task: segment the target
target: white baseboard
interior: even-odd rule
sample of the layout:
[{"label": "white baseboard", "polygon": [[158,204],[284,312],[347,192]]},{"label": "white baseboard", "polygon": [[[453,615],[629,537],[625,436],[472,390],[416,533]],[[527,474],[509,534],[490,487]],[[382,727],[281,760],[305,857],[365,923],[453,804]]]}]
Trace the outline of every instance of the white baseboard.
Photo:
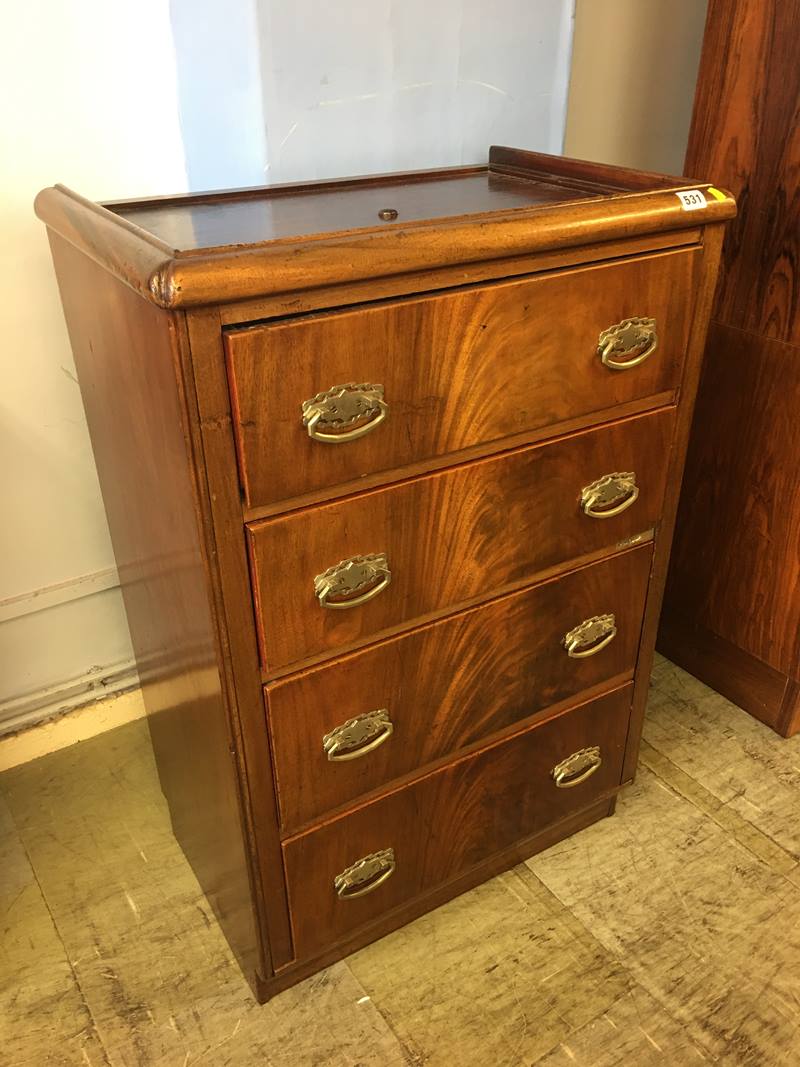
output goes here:
[{"label": "white baseboard", "polygon": [[141,691],[136,688],[75,709],[69,713],[12,734],[0,735],[0,772],[26,763],[143,717],[145,712]]},{"label": "white baseboard", "polygon": [[92,668],[81,675],[16,697],[0,703],[0,737],[26,730],[32,726],[52,721],[78,709],[138,688],[139,681],[135,663],[131,660],[109,666]]},{"label": "white baseboard", "polygon": [[0,681],[0,736],[30,728],[34,724],[51,720],[109,696],[134,689],[138,684],[116,570],[108,568],[82,575],[0,601],[0,661],[3,665]]}]

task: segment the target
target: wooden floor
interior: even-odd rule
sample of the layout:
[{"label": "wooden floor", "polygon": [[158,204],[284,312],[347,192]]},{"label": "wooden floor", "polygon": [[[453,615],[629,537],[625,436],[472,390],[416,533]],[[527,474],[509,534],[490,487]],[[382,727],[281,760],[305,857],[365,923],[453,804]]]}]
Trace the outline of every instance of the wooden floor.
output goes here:
[{"label": "wooden floor", "polygon": [[0,776],[0,908],[3,914],[3,948],[0,957],[0,1065],[16,1065],[169,1065],[282,1065],[496,1067],[541,1064],[551,1067],[712,1063],[776,1067],[800,1062],[800,738],[785,741],[662,659],[656,667],[638,781],[621,799],[616,815],[430,914],[261,1007],[255,1004],[170,833],[143,722],[135,722]]}]

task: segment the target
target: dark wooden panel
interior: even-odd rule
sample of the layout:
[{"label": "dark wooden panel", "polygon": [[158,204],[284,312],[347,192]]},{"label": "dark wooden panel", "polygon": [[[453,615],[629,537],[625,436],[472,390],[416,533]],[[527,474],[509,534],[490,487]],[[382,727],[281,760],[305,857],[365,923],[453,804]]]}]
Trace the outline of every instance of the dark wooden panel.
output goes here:
[{"label": "dark wooden panel", "polygon": [[[675,411],[667,409],[513,452],[249,526],[265,668],[272,670],[336,647],[342,647],[398,624],[534,578],[538,571],[614,545],[656,525],[660,514]],[[314,598],[314,577],[341,561],[363,553],[387,553],[392,583],[370,602],[344,610],[325,609]],[[632,506],[614,517],[595,519],[584,514],[579,503],[582,488],[608,473],[634,471],[641,491]]]},{"label": "dark wooden panel", "polygon": [[219,308],[224,326],[240,327],[267,320],[351,306],[376,300],[415,296],[421,291],[432,293],[467,285],[484,283],[532,274],[585,266],[628,256],[640,255],[701,245],[703,230],[700,226],[690,227],[691,215],[687,215],[687,228],[679,230],[556,250],[529,255],[500,257],[481,263],[458,264],[426,271],[423,277],[410,271],[398,276],[359,281],[341,285],[333,284],[310,291],[280,294],[260,299],[245,300]]},{"label": "dark wooden panel", "polygon": [[[555,182],[522,180],[481,170],[477,174],[466,168],[466,173],[420,180],[410,174],[404,183],[362,182],[329,190],[321,183],[312,197],[301,189],[294,194],[288,189],[276,196],[274,190],[264,189],[259,198],[228,199],[223,212],[215,202],[117,206],[116,213],[179,250],[257,243],[314,234],[386,226],[479,213],[566,203],[587,196],[586,187],[575,189],[560,187]],[[384,222],[378,213],[384,209],[395,209],[397,217]]]},{"label": "dark wooden panel", "polygon": [[712,303],[724,234],[723,226],[706,226],[703,236],[703,264],[696,291],[694,309],[668,468],[667,484],[656,541],[634,683],[634,695],[624,768],[624,781],[632,780],[635,771],[648,695],[659,619],[663,600],[689,435],[699,381],[710,310]]},{"label": "dark wooden panel", "polygon": [[[289,831],[398,778],[610,679],[634,672],[652,552],[650,544],[377,644],[336,661],[266,687],[271,740],[283,826]],[[394,732],[379,748],[359,758],[340,762],[326,759],[322,737],[349,718],[384,707],[389,713]],[[563,645],[563,636],[588,617],[610,613],[615,616],[617,635],[608,646],[589,658],[569,658]]]},{"label": "dark wooden panel", "polygon": [[710,177],[730,188],[739,203],[739,216],[729,227],[725,245],[722,276],[714,318],[733,326],[777,339],[800,343],[800,63],[800,0],[711,0],[685,171]]},{"label": "dark wooden panel", "polygon": [[[574,159],[561,156],[559,160],[559,173],[563,182],[574,180],[579,183],[595,182],[600,188],[636,190],[683,187],[685,182],[680,178],[592,161]],[[489,167],[500,172],[527,174],[547,173],[550,158],[547,154],[506,146],[490,146]]]},{"label": "dark wooden panel", "polygon": [[[220,615],[226,622],[227,647],[223,667],[238,708],[236,746],[248,799],[250,843],[258,878],[254,883],[256,905],[269,948],[269,965],[273,972],[293,958],[278,828],[277,807],[267,733],[244,530],[242,524],[240,497],[235,475],[236,465],[221,329],[217,308],[188,312],[187,322],[197,394],[197,414],[202,430],[203,451],[219,580],[218,593]],[[268,979],[269,971],[265,970],[261,976]]]},{"label": "dark wooden panel", "polygon": [[662,646],[692,671],[783,733],[791,715],[780,689],[800,671],[800,428],[800,313],[800,2],[711,0],[686,166],[689,172],[710,174],[734,190],[739,202],[739,217],[730,227],[725,241],[723,267],[693,427],[667,593]]},{"label": "dark wooden panel", "polygon": [[777,731],[786,737],[792,737],[800,732],[800,682],[790,679],[787,684]]},{"label": "dark wooden panel", "polygon": [[777,671],[792,676],[797,670],[800,653],[800,476],[800,351],[793,347],[713,323],[710,331],[702,382],[689,450],[667,592],[670,615],[712,632]]},{"label": "dark wooden panel", "polygon": [[206,567],[206,551],[198,511],[198,495],[181,381],[177,323],[52,233],[52,249],[123,591],[127,615],[161,779],[176,834],[249,979],[263,968],[260,937],[255,924],[235,765],[231,753],[231,735],[218,666],[220,650]]},{"label": "dark wooden panel", "polygon": [[[687,338],[694,274],[701,252],[684,250],[560,273],[286,321],[227,333],[226,341],[240,459],[240,474],[248,506],[264,505],[383,471],[601,411],[677,388]],[[301,402],[327,389],[350,382],[381,383],[389,416],[361,439],[334,444],[312,440],[302,422]],[[658,349],[639,366],[623,371],[606,368],[598,356],[598,337],[604,329],[632,316],[654,317],[658,332]]]},{"label": "dark wooden panel", "polygon": [[[284,850],[295,947],[300,960],[399,905],[440,884],[445,884],[488,858],[559,819],[588,806],[619,785],[632,690],[627,687],[575,709],[444,768],[411,785],[285,843]],[[342,901],[334,891],[334,877],[362,856],[393,847],[397,870],[383,885],[363,896]],[[589,779],[573,788],[558,789],[550,776],[553,766],[586,746],[600,746],[603,764]]]},{"label": "dark wooden panel", "polygon": [[760,720],[779,732],[787,685],[785,676],[730,642],[703,627],[665,612],[661,620],[659,631],[659,649],[666,656],[687,671],[701,678],[705,683]]}]

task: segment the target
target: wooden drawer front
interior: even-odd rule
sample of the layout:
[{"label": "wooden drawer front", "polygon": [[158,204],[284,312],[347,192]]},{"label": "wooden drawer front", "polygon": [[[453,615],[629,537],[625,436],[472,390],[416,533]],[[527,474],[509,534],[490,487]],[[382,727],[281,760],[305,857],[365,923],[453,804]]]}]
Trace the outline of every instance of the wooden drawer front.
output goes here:
[{"label": "wooden drawer front", "polygon": [[[576,708],[441,769],[412,784],[284,843],[284,858],[296,957],[301,959],[312,955],[357,927],[435,887],[448,882],[491,856],[520,842],[558,820],[580,810],[619,785],[629,716],[632,686],[626,686],[613,693]],[[334,879],[361,858],[389,849],[394,851],[395,871],[379,886],[366,894],[342,900],[334,889]],[[550,772],[575,752],[598,745],[602,761],[595,773],[573,788],[557,788]]]},{"label": "wooden drawer front", "polygon": [[[326,665],[267,686],[268,715],[282,826],[289,831],[421,767],[489,736],[608,679],[634,672],[652,553],[650,544],[377,644]],[[585,620],[611,614],[616,632],[609,644],[590,656],[579,646],[576,659],[567,654],[563,638]],[[322,741],[327,735],[334,759],[329,759]],[[347,731],[340,727],[353,717],[362,717]],[[613,624],[605,618],[601,631]]]},{"label": "wooden drawer front", "polygon": [[[271,671],[338,647],[342,647],[418,617],[481,598],[585,554],[605,550],[657,523],[662,503],[674,412],[670,408],[402,483],[249,525],[265,669]],[[315,577],[343,561],[364,554],[385,554],[391,574],[391,583],[368,602],[338,610],[321,606],[315,595]],[[581,489],[613,472],[635,472],[640,495],[630,507],[613,517],[590,518],[580,508]]]},{"label": "wooden drawer front", "polygon": [[[693,271],[699,252],[683,250],[554,274],[286,321],[227,333],[226,342],[243,484],[249,506],[262,505],[593,413],[608,412],[617,405],[676,388],[687,336]],[[383,385],[388,414],[383,422],[359,439],[331,444],[311,439],[302,421],[301,403],[346,382]],[[598,337],[606,328],[634,316],[655,318],[658,338],[656,351],[639,365],[626,370],[609,370],[598,356]]]}]

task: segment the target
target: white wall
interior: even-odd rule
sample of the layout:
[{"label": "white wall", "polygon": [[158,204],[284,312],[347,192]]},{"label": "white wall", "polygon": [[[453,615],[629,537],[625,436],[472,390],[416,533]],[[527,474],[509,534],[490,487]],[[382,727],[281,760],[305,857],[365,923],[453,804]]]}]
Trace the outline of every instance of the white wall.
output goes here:
[{"label": "white wall", "polygon": [[295,179],[483,160],[490,142],[559,151],[562,139],[569,59],[572,0],[372,0],[227,0],[138,0],[125,2],[30,0],[7,14],[0,43],[0,91],[6,104],[0,135],[4,165],[0,220],[0,289],[4,300],[3,389],[0,393],[0,497],[4,505],[0,558],[0,729],[78,700],[92,681],[121,686],[130,681],[130,647],[83,411],[42,225],[30,208],[36,191],[58,180],[98,199]]},{"label": "white wall", "polygon": [[60,180],[92,198],[111,198],[186,189],[186,173],[179,126],[175,66],[167,0],[129,2],[29,0],[6,11],[0,43],[0,97],[4,102],[0,136],[2,195],[0,202],[0,292],[3,303],[2,388],[0,392],[0,498],[3,508],[0,538],[0,720],[56,703],[92,677],[113,678],[130,662],[131,653],[82,406],[43,227],[33,214],[32,203],[38,189]]},{"label": "white wall", "polygon": [[559,153],[563,137],[572,24],[572,0],[356,0],[329,4],[316,0],[257,0],[269,172],[272,181],[287,181],[485,161],[490,142]]},{"label": "white wall", "polygon": [[[0,291],[3,304],[3,388],[0,392],[0,501],[0,731],[15,716],[53,711],[95,682],[130,684],[130,647],[93,460],[44,232],[30,207],[37,190],[58,180],[98,199],[206,188],[481,161],[490,142],[559,152],[561,148],[570,62],[573,0],[297,0],[121,0],[117,2],[30,0],[7,12],[0,44],[2,196],[0,200]],[[703,27],[705,0],[579,0],[567,130],[566,153],[657,169],[680,171]]]},{"label": "white wall", "polygon": [[677,175],[682,174],[706,15],[707,0],[577,0],[568,111],[564,152],[570,156]]},{"label": "white wall", "polygon": [[[267,179],[266,136],[262,107],[261,68],[257,14],[254,0],[170,0],[181,127],[190,186],[194,191],[264,184]],[[295,0],[285,0],[290,6]]]}]

